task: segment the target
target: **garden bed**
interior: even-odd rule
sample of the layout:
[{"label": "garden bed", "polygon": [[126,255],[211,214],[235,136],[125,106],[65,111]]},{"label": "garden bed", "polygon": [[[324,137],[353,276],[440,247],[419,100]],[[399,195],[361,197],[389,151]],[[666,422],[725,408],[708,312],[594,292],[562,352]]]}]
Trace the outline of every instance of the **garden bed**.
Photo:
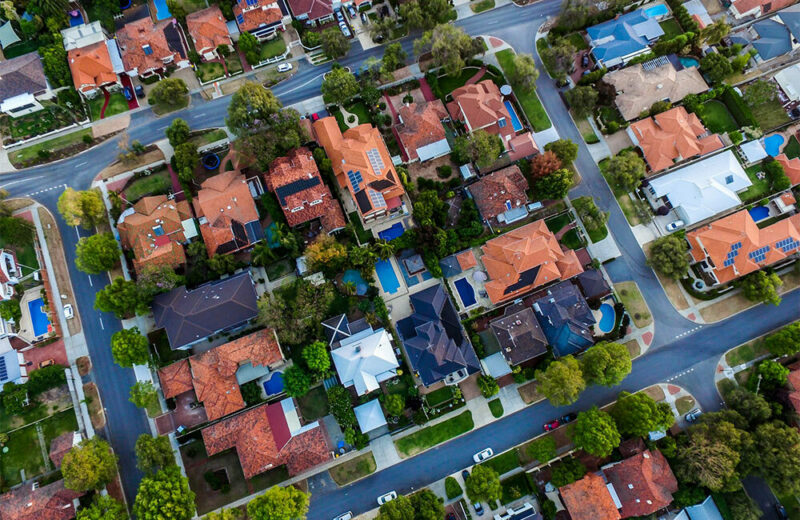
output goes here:
[{"label": "garden bed", "polygon": [[43,109],[36,112],[15,118],[8,116],[2,116],[2,134],[8,138],[3,140],[5,144],[10,144],[17,141],[31,138],[66,127],[76,122],[75,118],[72,112],[61,106],[51,103],[47,103]]},{"label": "garden bed", "polygon": [[502,403],[499,399],[494,399],[488,403],[489,408],[494,418],[498,418],[502,417],[504,413],[504,409]]},{"label": "garden bed", "polygon": [[477,14],[486,11],[495,7],[495,0],[480,0],[472,3],[471,2],[470,7],[473,13]]}]

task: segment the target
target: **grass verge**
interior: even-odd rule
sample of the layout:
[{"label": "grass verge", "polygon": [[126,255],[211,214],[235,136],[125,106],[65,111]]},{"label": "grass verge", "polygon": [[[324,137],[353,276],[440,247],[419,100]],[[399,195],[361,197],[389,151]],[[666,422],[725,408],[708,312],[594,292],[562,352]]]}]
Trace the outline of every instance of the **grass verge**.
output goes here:
[{"label": "grass verge", "polygon": [[504,410],[502,403],[499,399],[494,399],[488,403],[489,408],[492,414],[495,418],[499,418],[503,416]]},{"label": "grass verge", "polygon": [[339,486],[343,486],[373,473],[376,469],[376,463],[372,453],[369,452],[336,466],[330,468],[329,472],[332,478]]},{"label": "grass verge", "polygon": [[92,136],[92,129],[85,129],[32,145],[28,147],[13,151],[9,153],[9,159],[16,167],[18,163],[38,157],[39,152],[45,150],[52,153],[82,142],[85,135]]},{"label": "grass verge", "polygon": [[436,445],[444,442],[473,429],[474,425],[471,412],[467,411],[459,415],[432,426],[428,427],[395,441],[395,444],[401,457],[406,458],[414,455]]},{"label": "grass verge", "polygon": [[646,302],[645,302],[639,289],[635,282],[623,282],[615,284],[615,288],[620,299],[638,328],[642,328],[647,326],[652,323],[652,316]]},{"label": "grass verge", "polygon": [[768,354],[768,350],[765,347],[762,339],[756,339],[754,340],[739,346],[729,351],[725,356],[727,364],[732,367],[749,362],[764,354]]},{"label": "grass verge", "polygon": [[155,115],[159,116],[185,108],[188,106],[190,100],[190,96],[186,94],[180,102],[173,105],[171,104],[152,104],[151,106],[153,111]]},{"label": "grass verge", "polygon": [[[515,94],[533,129],[538,132],[550,128],[552,124],[544,108],[535,91],[525,92],[519,89],[515,89]],[[497,53],[496,56],[506,77],[512,75],[515,68],[513,63],[514,51],[511,49],[506,49]]]},{"label": "grass verge", "polygon": [[510,450],[495,456],[482,463],[481,465],[494,469],[500,476],[520,466],[520,461],[517,455],[517,450]]}]

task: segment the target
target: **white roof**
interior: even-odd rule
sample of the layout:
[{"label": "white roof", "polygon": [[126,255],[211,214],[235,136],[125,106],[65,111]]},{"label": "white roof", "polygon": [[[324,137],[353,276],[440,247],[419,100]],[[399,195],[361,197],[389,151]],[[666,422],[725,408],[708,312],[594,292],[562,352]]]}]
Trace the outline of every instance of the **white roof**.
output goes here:
[{"label": "white roof", "polygon": [[388,333],[383,329],[374,331],[370,328],[341,341],[341,346],[331,352],[332,358],[341,382],[345,386],[355,386],[358,395],[363,395],[379,388],[379,383],[395,376],[399,364],[392,348]]},{"label": "white roof", "polygon": [[797,101],[800,100],[800,64],[795,64],[780,71],[775,74],[774,78],[788,98],[793,101]]},{"label": "white roof", "polygon": [[0,103],[0,111],[5,112],[10,112],[21,107],[28,105],[34,105],[38,103],[34,95],[30,93],[23,93],[16,96],[5,99]]},{"label": "white roof", "polygon": [[500,351],[481,360],[481,363],[485,371],[492,377],[496,379],[511,373],[511,369]]},{"label": "white roof", "polygon": [[104,32],[99,21],[95,21],[88,24],[84,24],[63,29],[61,32],[63,39],[64,46],[66,51],[82,48],[97,43],[106,39]]},{"label": "white roof", "polygon": [[10,21],[6,21],[0,28],[0,47],[5,48],[11,45],[20,41],[19,37],[14,30],[12,25]]},{"label": "white roof", "polygon": [[728,150],[722,153],[701,160],[650,181],[650,185],[654,191],[656,197],[666,196],[672,205],[688,226],[740,205],[741,201],[736,193],[748,188],[752,184],[733,152]]},{"label": "white roof", "polygon": [[116,40],[106,40],[105,43],[109,54],[110,60],[112,64],[113,71],[118,74],[125,72],[125,68],[123,63],[118,45]]},{"label": "white roof", "polygon": [[417,148],[416,151],[420,161],[424,161],[445,155],[451,152],[447,139],[442,139],[442,140]]},{"label": "white roof", "polygon": [[707,10],[703,4],[701,0],[690,0],[682,4],[687,10],[690,15],[696,15],[703,23],[706,27],[714,23],[709,14]]},{"label": "white roof", "polygon": [[361,432],[366,433],[388,424],[383,413],[380,403],[376,398],[364,404],[358,406],[353,409],[357,419]]},{"label": "white roof", "polygon": [[762,160],[767,157],[767,153],[759,139],[740,144],[740,148],[748,163],[754,163]]}]

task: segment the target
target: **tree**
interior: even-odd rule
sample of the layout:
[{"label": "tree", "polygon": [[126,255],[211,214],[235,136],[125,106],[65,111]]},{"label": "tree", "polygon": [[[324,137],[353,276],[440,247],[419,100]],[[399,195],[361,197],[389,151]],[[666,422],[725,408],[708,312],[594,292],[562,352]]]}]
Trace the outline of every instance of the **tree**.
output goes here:
[{"label": "tree", "polygon": [[0,219],[0,235],[5,243],[9,245],[24,246],[31,243],[33,239],[34,226],[29,222],[21,218],[8,216],[2,216]]},{"label": "tree", "polygon": [[572,186],[572,172],[566,168],[562,168],[537,180],[535,186],[534,191],[537,197],[541,199],[553,200],[565,198]]},{"label": "tree", "polygon": [[316,339],[316,332],[322,333],[320,323],[327,316],[329,307],[336,297],[336,292],[332,283],[328,282],[318,286],[300,278],[283,290],[274,290],[272,296],[266,295],[259,299],[258,304],[259,311],[258,322],[276,330],[281,341],[290,344],[299,344]]},{"label": "tree", "polygon": [[740,520],[759,520],[763,517],[763,513],[755,501],[742,490],[732,493],[726,493],[723,497],[733,519]]},{"label": "tree", "polygon": [[188,520],[194,517],[195,503],[195,494],[189,488],[187,479],[182,476],[177,466],[171,466],[157,472],[155,475],[145,476],[139,486],[133,507],[133,511],[136,517],[141,520]]},{"label": "tree", "polygon": [[309,505],[310,494],[304,492],[293,486],[282,487],[278,486],[273,486],[259,496],[250,501],[247,506],[248,517],[252,520],[305,520]]},{"label": "tree", "polygon": [[64,478],[64,485],[69,489],[82,492],[99,489],[112,480],[117,473],[117,458],[113,453],[108,443],[97,437],[83,441],[78,445],[73,447],[66,453],[62,461],[61,471]]},{"label": "tree", "polygon": [[679,280],[687,275],[689,267],[689,263],[686,244],[684,240],[677,236],[673,235],[667,235],[652,242],[648,264],[666,277],[675,280]]},{"label": "tree", "polygon": [[371,81],[366,84],[362,85],[360,91],[359,96],[366,106],[370,108],[378,107],[378,103],[382,96],[381,92],[375,85],[372,81]]},{"label": "tree", "polygon": [[426,488],[410,496],[410,500],[415,511],[414,520],[440,520],[444,518],[445,512],[443,504],[443,499],[439,497],[430,490]]},{"label": "tree", "polygon": [[712,83],[718,83],[722,81],[733,73],[733,68],[728,58],[718,53],[709,53],[701,59],[700,66],[701,71],[710,79]]},{"label": "tree", "polygon": [[414,52],[418,55],[430,51],[435,66],[443,68],[444,72],[449,75],[457,75],[465,66],[467,60],[484,51],[483,43],[478,39],[474,39],[459,27],[448,24],[441,24],[430,30],[425,32],[419,39],[414,42]]},{"label": "tree", "polygon": [[186,121],[180,118],[176,118],[165,131],[166,136],[168,139],[170,144],[173,148],[187,141],[191,133],[191,129]]},{"label": "tree", "polygon": [[330,368],[330,359],[325,342],[321,341],[315,341],[303,349],[302,356],[309,369],[319,377],[324,376]]},{"label": "tree", "polygon": [[96,294],[94,308],[103,312],[112,312],[120,319],[130,316],[134,313],[139,314],[146,314],[150,312],[149,306],[151,299],[139,291],[135,282],[125,280],[121,277],[117,277],[112,282]]},{"label": "tree", "polygon": [[391,394],[386,397],[384,403],[384,407],[388,413],[392,416],[396,417],[400,416],[403,412],[405,408],[405,400],[402,394]]},{"label": "tree", "polygon": [[752,434],[753,444],[744,457],[743,464],[748,472],[758,475],[765,479],[771,488],[779,495],[795,495],[800,492],[800,434],[796,429],[780,422],[776,421],[759,425]]},{"label": "tree", "polygon": [[76,520],[128,520],[128,515],[125,506],[110,496],[106,495],[95,494],[93,500],[89,506],[78,509],[76,516]]},{"label": "tree", "polygon": [[557,456],[557,448],[555,440],[552,436],[548,435],[536,439],[530,443],[526,449],[527,455],[532,459],[543,465]]},{"label": "tree", "polygon": [[769,182],[770,188],[773,192],[782,191],[791,187],[792,183],[786,174],[782,165],[777,160],[771,159],[762,167],[767,181]]},{"label": "tree", "polygon": [[588,384],[597,384],[611,387],[619,384],[632,370],[632,363],[630,354],[625,346],[618,343],[604,341],[597,344],[586,351],[581,358],[581,370]]},{"label": "tree", "polygon": [[20,321],[22,315],[20,305],[20,301],[16,299],[10,299],[8,300],[0,301],[0,317],[5,320],[9,321],[13,321],[18,324]]},{"label": "tree", "polygon": [[93,189],[82,191],[77,191],[72,188],[66,188],[59,198],[57,204],[58,210],[68,226],[79,226],[89,229],[93,227],[103,219],[105,215],[105,207],[101,196],[99,190]]},{"label": "tree", "polygon": [[241,520],[243,516],[243,512],[239,508],[224,509],[224,508],[216,512],[212,512],[207,514],[204,518],[206,520]]},{"label": "tree", "polygon": [[568,72],[573,64],[573,57],[577,50],[575,46],[566,38],[560,38],[544,49],[540,53],[543,62],[547,65],[547,69],[554,75],[554,79],[560,81],[564,81]]},{"label": "tree", "polygon": [[729,34],[731,27],[726,21],[725,16],[712,24],[707,26],[700,31],[700,39],[705,43],[709,45],[717,45],[723,38]]},{"label": "tree", "polygon": [[409,497],[401,495],[395,499],[384,504],[380,508],[377,520],[414,520],[415,516],[414,507]]},{"label": "tree", "polygon": [[248,32],[245,31],[240,34],[238,44],[240,49],[245,56],[245,58],[249,65],[255,65],[261,62],[261,44],[255,36]]},{"label": "tree", "polygon": [[139,408],[146,408],[154,403],[158,403],[158,395],[155,387],[150,381],[138,381],[131,386],[129,394],[129,401]]},{"label": "tree", "polygon": [[309,268],[312,272],[316,270],[322,270],[331,274],[339,271],[344,265],[348,258],[348,253],[346,247],[340,242],[330,235],[324,234],[320,234],[315,241],[306,248],[305,254]]},{"label": "tree", "polygon": [[349,101],[359,93],[360,89],[358,82],[353,74],[346,69],[339,67],[334,67],[325,77],[322,84],[321,89],[324,101],[328,104],[334,104],[341,105]]},{"label": "tree", "polygon": [[407,58],[407,54],[400,43],[393,43],[385,46],[381,67],[381,75],[385,77],[391,76],[391,73],[398,69],[403,67]]},{"label": "tree", "polygon": [[338,28],[327,28],[320,35],[320,42],[324,53],[332,59],[336,59],[345,56],[348,52],[350,48],[350,42]]},{"label": "tree", "polygon": [[333,415],[339,425],[344,429],[356,426],[357,422],[348,390],[344,386],[338,385],[330,388],[327,392],[330,413]]},{"label": "tree", "polygon": [[586,86],[578,86],[568,91],[564,94],[569,106],[578,118],[585,118],[591,115],[595,108],[599,95],[598,91],[592,86],[584,85]]},{"label": "tree", "polygon": [[744,101],[751,106],[758,106],[774,100],[777,96],[777,90],[774,84],[764,79],[758,79],[747,86],[743,96]]},{"label": "tree", "polygon": [[472,472],[465,482],[466,491],[467,495],[471,502],[493,502],[500,499],[502,494],[502,489],[497,471],[488,466],[482,465],[478,465],[473,468]]},{"label": "tree", "polygon": [[609,456],[613,449],[619,446],[621,438],[613,418],[607,413],[599,410],[596,406],[589,410],[579,413],[572,434],[572,439],[576,447],[590,454],[600,457]]},{"label": "tree", "polygon": [[586,468],[579,460],[572,457],[565,458],[567,459],[562,459],[560,463],[552,467],[551,482],[555,487],[562,487],[581,479],[586,473]]},{"label": "tree", "polygon": [[134,327],[129,329],[123,329],[114,333],[111,339],[111,347],[113,356],[116,363],[122,367],[129,368],[135,365],[145,365],[149,360],[149,351],[148,347],[149,343],[146,336],[140,334],[138,327]]},{"label": "tree", "polygon": [[194,177],[194,172],[200,162],[196,144],[192,142],[186,142],[177,146],[174,151],[174,159],[176,172],[180,180],[185,183],[191,182]]},{"label": "tree", "polygon": [[146,474],[151,475],[161,470],[175,465],[175,459],[173,450],[169,438],[163,435],[154,437],[148,434],[142,434],[137,439],[135,446],[135,451],[138,468]]},{"label": "tree", "polygon": [[724,396],[725,401],[729,408],[739,413],[748,423],[752,427],[765,422],[771,417],[772,410],[768,401],[761,396],[741,386],[736,386],[727,391]]},{"label": "tree", "polygon": [[562,162],[558,157],[555,152],[549,150],[532,158],[530,162],[531,166],[531,174],[534,179],[537,179],[549,175],[562,167]]},{"label": "tree", "polygon": [[384,17],[370,23],[369,28],[370,35],[374,41],[384,40],[390,38],[397,24],[394,18],[390,17]]},{"label": "tree", "polygon": [[499,386],[494,377],[481,375],[478,379],[478,386],[482,394],[486,398],[496,395],[499,391]]},{"label": "tree", "polygon": [[288,397],[300,397],[306,394],[310,388],[311,380],[310,375],[298,365],[292,365],[284,371],[284,388]]},{"label": "tree", "polygon": [[536,87],[536,81],[539,77],[539,73],[534,60],[530,54],[514,54],[512,61],[512,68],[506,72],[507,79],[513,86],[524,92],[533,92]]},{"label": "tree", "polygon": [[747,300],[771,304],[776,306],[780,304],[781,300],[778,290],[784,283],[776,273],[759,270],[742,278],[741,283],[743,294]]},{"label": "tree", "polygon": [[616,423],[619,431],[622,435],[642,437],[653,431],[666,431],[673,424],[675,419],[670,407],[667,403],[657,403],[649,396],[643,392],[632,394],[622,391],[610,412]]},{"label": "tree", "polygon": [[731,491],[740,487],[739,476],[737,469],[742,451],[749,443],[749,434],[736,428],[732,423],[725,421],[714,423],[702,423],[689,428],[688,435],[679,446],[675,458],[675,463],[671,465],[678,479],[683,482],[692,483],[706,487],[712,491]]},{"label": "tree", "polygon": [[760,388],[770,390],[786,385],[787,381],[788,381],[789,369],[776,361],[768,359],[759,363],[756,371],[761,381]]},{"label": "tree", "polygon": [[181,22],[185,22],[187,13],[185,8],[182,3],[177,0],[167,0],[167,6],[169,11],[171,15]]},{"label": "tree", "polygon": [[76,247],[76,256],[75,263],[77,268],[82,271],[91,274],[98,274],[106,271],[114,267],[120,261],[120,249],[118,244],[112,233],[109,232],[80,238]]},{"label": "tree", "polygon": [[171,266],[163,265],[145,265],[137,275],[136,286],[142,293],[150,297],[160,293],[167,292],[183,284],[184,280],[182,276],[178,275]]},{"label": "tree", "polygon": [[563,164],[569,164],[573,162],[577,159],[578,151],[578,145],[569,139],[564,138],[549,143],[545,145],[545,150],[554,153]]},{"label": "tree", "polygon": [[29,13],[38,15],[44,18],[48,17],[61,16],[67,11],[69,10],[69,4],[64,0],[32,0],[27,3],[27,10]]},{"label": "tree", "polygon": [[503,151],[503,145],[501,140],[498,135],[491,134],[482,129],[478,129],[469,135],[469,152],[472,159],[478,166],[482,168],[490,165],[495,162]]},{"label": "tree", "polygon": [[64,48],[62,41],[60,37],[51,45],[39,47],[38,50],[42,60],[42,65],[46,76],[50,83],[54,87],[63,87],[71,85],[71,75],[68,63],[66,50]]},{"label": "tree", "polygon": [[765,339],[765,345],[769,352],[776,356],[791,355],[800,352],[800,323],[794,323],[785,327],[779,331],[769,335]]},{"label": "tree", "polygon": [[586,384],[578,362],[573,356],[569,355],[551,363],[545,371],[537,370],[534,376],[539,383],[538,390],[555,406],[565,406],[576,401],[581,392],[585,389]]},{"label": "tree", "polygon": [[399,14],[410,28],[415,29],[430,30],[438,24],[444,24],[456,17],[452,5],[446,0],[414,0],[400,5]]},{"label": "tree", "polygon": [[664,112],[672,108],[672,103],[666,100],[661,100],[653,103],[650,108],[648,112],[648,116],[654,116]]},{"label": "tree", "polygon": [[154,88],[149,93],[151,104],[175,106],[183,103],[188,93],[188,89],[184,81],[178,78],[164,78],[158,82]]},{"label": "tree", "polygon": [[641,183],[641,179],[645,177],[646,169],[644,161],[636,153],[628,151],[619,154],[611,158],[608,163],[606,169],[606,173],[614,186],[628,192],[634,191]]}]

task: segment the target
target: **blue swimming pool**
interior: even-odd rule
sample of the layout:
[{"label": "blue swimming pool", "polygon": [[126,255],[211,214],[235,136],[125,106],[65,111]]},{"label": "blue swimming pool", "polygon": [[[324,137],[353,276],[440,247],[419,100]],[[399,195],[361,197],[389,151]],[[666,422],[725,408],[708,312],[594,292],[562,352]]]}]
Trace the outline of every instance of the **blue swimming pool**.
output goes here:
[{"label": "blue swimming pool", "polygon": [[276,372],[271,375],[269,380],[263,382],[263,386],[267,396],[275,395],[281,393],[284,388],[284,384],[283,377],[281,372]]},{"label": "blue swimming pool", "polygon": [[399,289],[400,284],[394,269],[389,260],[381,260],[376,263],[375,268],[378,277],[381,285],[385,293],[394,294]]},{"label": "blue swimming pool", "polygon": [[607,303],[603,303],[600,307],[601,318],[597,326],[601,333],[608,333],[612,331],[614,327],[615,321],[615,311],[613,306]]},{"label": "blue swimming pool", "polygon": [[359,272],[359,271],[351,269],[346,271],[343,276],[343,282],[347,283],[352,282],[356,287],[356,295],[362,296],[366,294],[368,287],[368,285],[363,278]]},{"label": "blue swimming pool", "polygon": [[473,287],[466,278],[462,278],[454,282],[454,284],[458,292],[463,304],[465,308],[470,306],[476,303],[475,293]]},{"label": "blue swimming pool", "polygon": [[773,134],[763,138],[762,142],[765,150],[770,156],[775,157],[780,154],[780,149],[783,144],[785,140],[784,136],[780,134]]},{"label": "blue swimming pool", "polygon": [[699,67],[699,61],[693,58],[681,57],[680,56],[679,60],[681,64],[684,68],[690,68],[695,67],[695,68]]},{"label": "blue swimming pool", "polygon": [[39,337],[49,333],[50,321],[47,315],[42,297],[28,302],[28,307],[32,323],[34,336]]},{"label": "blue swimming pool", "polygon": [[669,11],[666,5],[660,4],[648,8],[644,10],[645,14],[648,18],[655,18],[668,15]]},{"label": "blue swimming pool", "polygon": [[405,229],[402,223],[398,222],[387,229],[378,232],[379,238],[388,241],[390,241],[403,235]]},{"label": "blue swimming pool", "polygon": [[757,206],[747,210],[755,223],[766,218],[769,216],[769,209],[764,206]]},{"label": "blue swimming pool", "polygon": [[154,4],[156,8],[156,17],[157,21],[165,20],[172,16],[169,10],[167,5],[166,0],[153,0]]},{"label": "blue swimming pool", "polygon": [[504,103],[510,115],[512,124],[514,131],[519,131],[523,129],[522,125],[512,104],[509,100],[505,100]]}]

